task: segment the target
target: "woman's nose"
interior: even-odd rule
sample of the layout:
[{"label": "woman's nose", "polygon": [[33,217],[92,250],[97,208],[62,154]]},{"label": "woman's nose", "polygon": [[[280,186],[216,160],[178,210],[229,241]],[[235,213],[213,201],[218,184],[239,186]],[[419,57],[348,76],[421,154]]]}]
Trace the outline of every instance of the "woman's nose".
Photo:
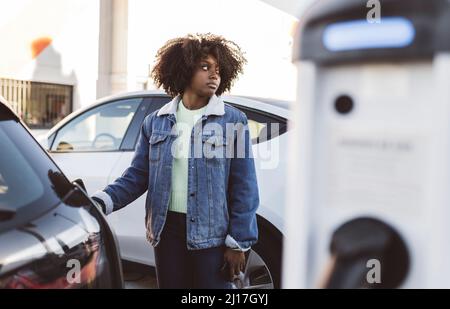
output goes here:
[{"label": "woman's nose", "polygon": [[210,76],[208,77],[212,78],[217,79],[219,74],[217,72],[213,71],[214,72],[210,72]]}]

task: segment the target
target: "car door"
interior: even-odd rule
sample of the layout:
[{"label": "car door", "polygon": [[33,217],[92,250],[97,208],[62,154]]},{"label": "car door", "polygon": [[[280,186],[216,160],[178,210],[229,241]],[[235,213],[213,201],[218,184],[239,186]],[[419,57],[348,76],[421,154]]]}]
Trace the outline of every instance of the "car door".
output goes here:
[{"label": "car door", "polygon": [[94,107],[79,115],[57,131],[50,147],[50,155],[67,176],[71,179],[81,178],[84,182],[88,193],[92,194],[97,190],[103,189],[106,185],[112,170],[120,158],[122,151],[122,146],[132,121],[137,115],[145,113],[146,107],[141,96],[137,98],[133,98],[110,101]]},{"label": "car door", "polygon": [[[123,259],[150,265],[154,265],[154,256],[152,248],[145,238],[146,233],[144,221],[145,215],[145,201],[146,193],[129,205],[111,214],[107,217],[110,224],[114,229],[116,234]],[[171,100],[168,96],[155,95],[146,99],[144,103],[147,106],[145,115],[140,115],[134,119],[129,129],[130,133],[126,137],[123,142],[123,149],[117,161],[108,178],[108,183],[112,182],[117,178],[121,176],[126,169],[130,166],[134,153],[135,146],[145,116],[159,109],[165,104]]]},{"label": "car door", "polygon": [[260,206],[257,212],[272,224],[279,229],[283,224],[283,219],[284,191],[286,187],[286,180],[285,178],[287,157],[286,156],[287,142],[285,134],[287,131],[287,120],[280,116],[257,109],[230,103],[235,107],[239,109],[247,115],[249,131],[252,141],[252,149],[254,157],[260,197]]}]

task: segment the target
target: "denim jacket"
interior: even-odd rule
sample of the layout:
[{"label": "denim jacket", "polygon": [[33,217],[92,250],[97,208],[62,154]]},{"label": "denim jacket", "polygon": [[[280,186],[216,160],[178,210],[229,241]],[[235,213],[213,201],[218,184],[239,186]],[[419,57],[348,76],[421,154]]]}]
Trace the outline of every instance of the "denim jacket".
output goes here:
[{"label": "denim jacket", "polygon": [[[239,249],[248,248],[256,243],[258,234],[256,213],[259,203],[259,195],[247,119],[244,113],[222,101],[221,97],[213,96],[209,101],[202,118],[195,124],[191,134],[191,146],[188,162],[188,201],[186,217],[187,223],[187,249],[204,249],[224,245]],[[107,213],[123,208],[147,191],[145,224],[147,229],[147,239],[154,247],[158,244],[168,211],[171,191],[171,177],[173,156],[172,145],[177,136],[175,128],[177,107],[181,97],[177,96],[173,100],[145,118],[130,167],[126,169],[122,176],[102,190],[93,194],[105,202]]]}]

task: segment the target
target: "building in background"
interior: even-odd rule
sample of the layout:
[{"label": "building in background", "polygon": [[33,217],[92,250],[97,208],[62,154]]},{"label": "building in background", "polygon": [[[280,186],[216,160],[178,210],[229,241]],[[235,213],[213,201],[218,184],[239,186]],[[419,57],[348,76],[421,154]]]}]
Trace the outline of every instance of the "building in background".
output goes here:
[{"label": "building in background", "polygon": [[15,110],[31,128],[48,128],[73,111],[95,99],[98,70],[99,23],[100,2],[90,0],[42,0],[38,1],[26,0],[9,1],[5,0],[0,0],[0,35],[3,44],[0,53],[0,94],[6,98]]},{"label": "building in background", "polygon": [[0,51],[0,92],[30,127],[47,129],[76,109],[90,104],[97,98],[120,92],[155,88],[148,76],[154,62],[154,57],[158,48],[171,38],[197,32],[210,32],[222,35],[238,43],[246,53],[248,61],[244,74],[235,85],[232,93],[245,95],[293,100],[295,96],[295,68],[291,62],[292,36],[296,18],[285,12],[292,9],[286,5],[290,0],[280,2],[281,7],[275,9],[271,1],[249,0],[244,1],[234,0],[132,0],[20,0],[14,1],[0,0],[0,33],[4,47]]}]

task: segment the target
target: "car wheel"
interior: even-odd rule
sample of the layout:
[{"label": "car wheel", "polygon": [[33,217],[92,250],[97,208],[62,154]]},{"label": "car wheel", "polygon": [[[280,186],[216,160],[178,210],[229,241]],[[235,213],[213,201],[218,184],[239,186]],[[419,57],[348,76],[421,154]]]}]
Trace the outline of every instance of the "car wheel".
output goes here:
[{"label": "car wheel", "polygon": [[268,226],[269,223],[258,216],[259,236],[259,240],[246,255],[246,266],[242,276],[239,281],[235,282],[235,288],[248,289],[269,289],[280,288],[281,278],[281,264],[282,242],[281,234],[272,227],[274,226]]}]

